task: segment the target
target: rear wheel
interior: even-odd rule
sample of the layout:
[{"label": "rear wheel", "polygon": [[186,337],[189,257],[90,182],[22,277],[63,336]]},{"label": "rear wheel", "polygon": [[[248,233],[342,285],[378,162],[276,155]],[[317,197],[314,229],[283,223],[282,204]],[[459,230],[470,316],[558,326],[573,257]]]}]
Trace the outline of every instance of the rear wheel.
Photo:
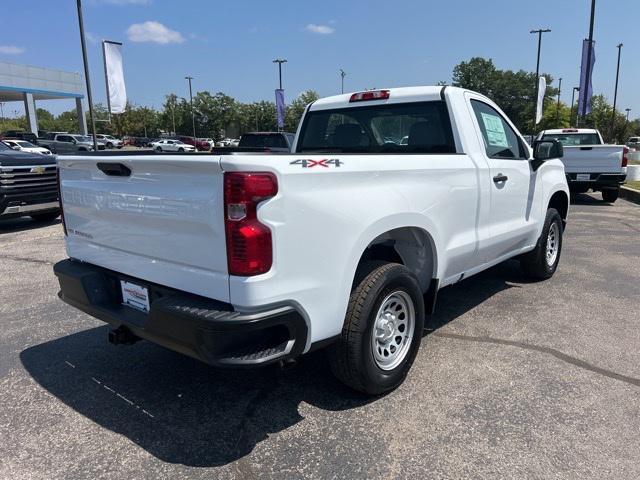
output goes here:
[{"label": "rear wheel", "polygon": [[557,210],[550,208],[547,212],[542,232],[534,249],[521,257],[521,265],[525,273],[531,278],[541,280],[550,278],[555,272],[557,268],[561,254],[563,229],[562,220]]},{"label": "rear wheel", "polygon": [[614,203],[618,198],[619,194],[619,188],[614,188],[616,189],[603,189],[602,192],[603,201],[610,203]]},{"label": "rear wheel", "polygon": [[354,389],[368,394],[377,395],[395,388],[402,383],[412,364],[420,346],[424,321],[424,306],[422,294],[416,277],[401,264],[378,262],[371,262],[364,265],[358,270],[351,295],[341,337],[328,351],[329,359],[333,373],[344,383]]},{"label": "rear wheel", "polygon": [[48,213],[34,214],[30,215],[30,216],[34,221],[43,222],[49,222],[54,220],[60,216],[60,211],[58,210],[59,211],[47,212]]}]

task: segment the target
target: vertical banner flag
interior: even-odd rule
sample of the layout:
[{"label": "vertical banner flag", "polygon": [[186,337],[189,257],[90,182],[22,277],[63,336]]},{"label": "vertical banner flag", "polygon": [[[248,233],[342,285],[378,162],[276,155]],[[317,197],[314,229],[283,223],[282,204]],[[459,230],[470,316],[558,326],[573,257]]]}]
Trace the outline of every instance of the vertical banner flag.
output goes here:
[{"label": "vertical banner flag", "polygon": [[276,89],[275,92],[276,103],[277,123],[278,128],[284,128],[285,118],[285,110],[284,89]]},{"label": "vertical banner flag", "polygon": [[126,92],[123,69],[122,50],[122,44],[118,42],[105,41],[102,42],[103,50],[108,107],[111,114],[116,114],[123,113],[126,108],[127,99]]},{"label": "vertical banner flag", "polygon": [[543,106],[546,90],[546,77],[540,76],[539,78],[538,93],[536,113],[536,124],[540,123],[542,119],[543,115]]},{"label": "vertical banner flag", "polygon": [[[585,115],[591,112],[592,82],[592,75],[595,62],[595,41],[592,42],[591,57],[590,65],[587,65],[587,61],[589,46],[588,38],[583,40],[582,56],[578,104],[578,115],[581,116]],[[589,82],[587,86],[586,84],[587,70],[589,73]],[[585,111],[584,99],[586,95],[586,109]]]}]

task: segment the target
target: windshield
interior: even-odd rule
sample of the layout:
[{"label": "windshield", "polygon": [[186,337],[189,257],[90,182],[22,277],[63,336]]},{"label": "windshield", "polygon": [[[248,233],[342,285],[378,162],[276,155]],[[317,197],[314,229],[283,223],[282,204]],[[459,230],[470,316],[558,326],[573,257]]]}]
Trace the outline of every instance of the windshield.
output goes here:
[{"label": "windshield", "polygon": [[601,144],[598,134],[594,133],[559,133],[557,134],[544,134],[541,140],[557,140],[565,146],[595,145]]},{"label": "windshield", "polygon": [[35,145],[29,142],[25,141],[16,141],[15,143],[19,145],[20,147],[25,148],[34,148],[35,146]]},{"label": "windshield", "polygon": [[11,148],[4,143],[2,142],[0,142],[0,151],[12,150],[11,149]]},{"label": "windshield", "polygon": [[306,116],[299,142],[298,152],[333,153],[347,152],[352,153],[392,153],[396,154],[435,153],[456,153],[447,107],[443,101],[424,102],[370,106],[311,112]]},{"label": "windshield", "polygon": [[71,136],[76,140],[80,142],[92,142],[93,140],[94,139],[90,136],[76,135]]}]

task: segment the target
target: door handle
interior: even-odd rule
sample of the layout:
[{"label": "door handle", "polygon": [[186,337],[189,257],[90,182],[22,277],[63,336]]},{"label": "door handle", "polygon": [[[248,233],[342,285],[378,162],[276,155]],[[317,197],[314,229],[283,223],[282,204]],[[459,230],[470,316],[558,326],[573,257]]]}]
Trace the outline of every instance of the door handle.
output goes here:
[{"label": "door handle", "polygon": [[499,173],[499,174],[493,177],[494,184],[495,183],[502,183],[507,181],[508,179],[508,177],[507,176],[502,174],[503,173]]},{"label": "door handle", "polygon": [[97,168],[107,175],[110,176],[118,176],[127,177],[131,175],[131,169],[124,165],[120,163],[102,162],[97,163]]}]

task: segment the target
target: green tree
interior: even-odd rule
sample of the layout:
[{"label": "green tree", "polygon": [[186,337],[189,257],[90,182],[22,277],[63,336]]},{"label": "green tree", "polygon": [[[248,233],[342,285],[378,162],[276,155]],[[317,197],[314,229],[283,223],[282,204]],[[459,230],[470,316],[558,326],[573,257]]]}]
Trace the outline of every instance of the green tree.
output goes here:
[{"label": "green tree", "polygon": [[285,115],[285,131],[292,132],[296,131],[300,120],[303,115],[307,105],[319,99],[319,95],[314,90],[308,90],[303,92],[287,107]]},{"label": "green tree", "polygon": [[[490,98],[504,111],[522,133],[529,133],[537,131],[539,127],[533,125],[534,101],[537,80],[535,74],[521,70],[517,71],[497,69],[492,60],[478,57],[474,57],[467,62],[462,62],[454,67],[452,79],[453,85],[473,90]],[[549,74],[543,74],[546,78],[548,87],[545,94],[545,105],[550,105],[557,93],[557,89],[551,86],[553,79]]]}]

